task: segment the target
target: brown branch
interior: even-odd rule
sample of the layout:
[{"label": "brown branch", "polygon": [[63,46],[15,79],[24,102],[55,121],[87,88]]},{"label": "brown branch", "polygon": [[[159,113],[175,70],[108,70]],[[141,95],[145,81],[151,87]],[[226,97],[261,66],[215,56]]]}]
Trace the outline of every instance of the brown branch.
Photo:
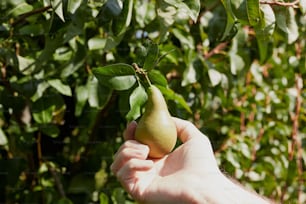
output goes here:
[{"label": "brown branch", "polygon": [[53,177],[57,188],[59,193],[62,198],[65,198],[66,196],[63,185],[62,184],[58,175],[58,174],[52,165],[48,162],[46,162],[46,164],[50,173],[51,173]]},{"label": "brown branch", "polygon": [[229,42],[224,42],[217,45],[217,46],[207,53],[204,54],[204,58],[207,59],[211,57],[216,54],[220,53],[221,51],[221,50],[225,49],[228,43]]},{"label": "brown branch", "polygon": [[271,1],[263,0],[259,2],[261,3],[259,4],[268,4],[273,6],[273,5],[277,6],[292,7],[297,7],[297,3],[298,4],[300,0],[296,0],[292,2],[281,2],[273,0]]},{"label": "brown branch", "polygon": [[299,122],[299,118],[302,101],[301,97],[302,83],[302,78],[301,76],[297,74],[296,77],[295,86],[297,93],[297,95],[295,105],[295,111],[294,115],[292,115],[291,119],[293,123],[292,132],[292,143],[291,148],[289,154],[289,159],[292,160],[294,155],[294,151],[295,147],[298,142],[298,138]]},{"label": "brown branch", "polygon": [[20,15],[17,19],[12,21],[11,24],[12,26],[16,26],[18,24],[22,22],[27,18],[34,15],[45,12],[46,11],[50,9],[51,8],[53,7],[50,5],[42,8],[39,8],[35,10],[30,11],[26,13]]},{"label": "brown branch", "polygon": [[39,130],[38,133],[36,141],[37,154],[37,158],[39,165],[40,167],[42,163],[42,156],[41,141],[41,133]]}]

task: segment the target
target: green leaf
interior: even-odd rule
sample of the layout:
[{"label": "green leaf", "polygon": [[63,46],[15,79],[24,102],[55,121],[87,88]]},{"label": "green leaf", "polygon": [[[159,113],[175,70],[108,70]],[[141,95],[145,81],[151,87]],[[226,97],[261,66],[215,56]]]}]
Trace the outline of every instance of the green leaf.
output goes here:
[{"label": "green leaf", "polygon": [[195,22],[196,22],[200,11],[200,0],[191,0],[187,1],[173,0],[163,0],[170,5],[174,6],[181,9],[181,11],[186,12],[187,15]]},{"label": "green leaf", "polygon": [[230,66],[231,72],[234,76],[235,75],[244,68],[245,64],[242,57],[241,57],[235,53],[231,53],[229,54],[230,62]]},{"label": "green leaf", "polygon": [[22,72],[22,73],[27,75],[32,73],[35,69],[35,63],[34,59],[29,58],[25,57],[24,57],[17,55],[18,62],[19,66],[19,71]]},{"label": "green leaf", "polygon": [[40,130],[46,135],[51,136],[49,137],[55,138],[59,135],[60,131],[58,127],[56,125],[52,124],[48,124],[46,125],[42,125],[40,126]]},{"label": "green leaf", "polygon": [[209,74],[210,81],[213,87],[214,87],[221,83],[223,76],[224,75],[215,69],[209,69],[208,72],[208,76]]},{"label": "green leaf", "polygon": [[183,48],[187,50],[192,49],[194,49],[195,45],[194,46],[194,41],[193,37],[188,34],[188,32],[182,29],[173,28],[172,31],[173,33],[180,42],[182,44]]},{"label": "green leaf", "polygon": [[[246,0],[237,0],[233,1],[229,0],[222,0],[227,2],[226,3],[224,2],[223,4],[226,9],[232,8],[231,9],[231,10],[237,19],[238,19],[238,21],[244,25],[249,25],[248,13],[247,12]],[[226,10],[227,13],[230,11],[230,10]],[[229,15],[231,15],[230,14],[226,14]],[[230,7],[229,5],[230,3]]]},{"label": "green leaf", "polygon": [[130,96],[129,100],[130,106],[130,110],[127,114],[126,117],[127,121],[130,121],[135,120],[139,117],[141,116],[141,110],[147,99],[147,95],[145,90],[143,86],[140,85],[134,89]]},{"label": "green leaf", "polygon": [[128,64],[120,63],[116,63],[118,64],[113,64],[102,67],[99,67],[92,70],[93,73],[96,77],[103,76],[113,77],[120,76],[135,75],[135,71],[133,67],[134,66],[132,66]]},{"label": "green leaf", "polygon": [[64,14],[63,9],[63,0],[52,0],[51,3],[52,6],[54,11],[63,22],[65,22]]},{"label": "green leaf", "polygon": [[99,196],[99,198],[100,204],[109,204],[109,199],[107,195],[105,193],[101,192]]},{"label": "green leaf", "polygon": [[111,88],[115,90],[126,90],[130,88],[134,85],[136,81],[135,72],[134,68],[130,65],[121,63],[117,64],[108,65],[103,67],[96,68],[92,70],[93,73],[100,83]]},{"label": "green leaf", "polygon": [[53,80],[48,80],[48,83],[60,93],[67,96],[71,96],[72,94],[72,92],[70,86],[68,85],[63,84],[61,80],[59,79],[51,79]]},{"label": "green leaf", "polygon": [[235,16],[234,16],[230,3],[231,5],[231,1],[229,0],[221,0],[222,3],[225,9],[226,14],[227,16],[227,20],[225,29],[221,38],[221,41],[223,41],[226,37],[230,35],[235,25]]},{"label": "green leaf", "polygon": [[[8,13],[8,15],[11,15],[16,16],[21,15],[25,13],[29,12],[33,10],[33,6],[25,2],[16,1],[16,3],[14,3],[14,5],[13,9],[11,9]],[[10,3],[12,3],[11,1]]]},{"label": "green leaf", "polygon": [[[75,90],[76,100],[75,114],[76,116],[80,116],[87,101],[89,97],[90,88],[88,92],[88,86],[77,86]],[[98,104],[97,102],[96,104]]]},{"label": "green leaf", "polygon": [[65,105],[61,96],[57,94],[50,94],[48,95],[46,94],[33,103],[32,108],[33,117],[36,122],[40,124],[47,124],[51,122],[55,113],[57,110],[61,110],[63,109]]},{"label": "green leaf", "polygon": [[190,108],[190,107],[182,96],[176,93],[172,90],[168,88],[160,86],[157,85],[157,86],[165,96],[165,98],[171,100],[175,101],[178,105],[185,109],[187,112],[192,113],[191,109]]},{"label": "green leaf", "polygon": [[167,84],[167,79],[165,77],[159,70],[154,69],[148,72],[148,76],[152,84],[155,84],[166,87],[168,83]]},{"label": "green leaf", "polygon": [[119,15],[118,15],[113,19],[112,28],[113,31],[115,36],[118,36],[124,33],[127,29],[131,22],[133,10],[133,2],[135,1],[124,0],[123,4],[123,8]]},{"label": "green leaf", "polygon": [[76,11],[80,6],[83,0],[68,0],[68,9],[67,7],[68,12],[71,12],[69,13],[74,14]]},{"label": "green leaf", "polygon": [[82,100],[84,100],[87,96],[88,98],[89,106],[101,109],[103,109],[107,104],[110,99],[112,94],[112,90],[109,88],[104,86],[99,83],[97,79],[93,77],[90,77],[88,80],[86,88],[86,90],[78,90],[83,92],[86,91],[88,92],[88,96],[84,95],[87,93],[79,93],[82,94]]},{"label": "green leaf", "polygon": [[8,142],[7,138],[3,130],[2,129],[1,127],[0,130],[0,146],[3,146],[7,144]]},{"label": "green leaf", "polygon": [[104,49],[106,45],[107,39],[108,38],[100,37],[92,37],[94,38],[90,38],[88,41],[88,46],[89,50],[95,50]]},{"label": "green leaf", "polygon": [[291,8],[278,8],[275,13],[277,25],[281,30],[287,34],[288,42],[290,44],[296,41],[299,36],[299,33],[297,23],[295,19],[295,13],[294,9],[290,7]]},{"label": "green leaf", "polygon": [[143,69],[148,70],[148,71],[153,69],[155,66],[157,62],[158,54],[159,52],[158,45],[154,43],[150,43],[148,48],[147,49],[147,55],[146,55],[143,67]]},{"label": "green leaf", "polygon": [[262,19],[261,12],[259,6],[259,0],[246,0],[247,13],[248,19],[250,25],[256,27],[261,27],[262,25]]}]

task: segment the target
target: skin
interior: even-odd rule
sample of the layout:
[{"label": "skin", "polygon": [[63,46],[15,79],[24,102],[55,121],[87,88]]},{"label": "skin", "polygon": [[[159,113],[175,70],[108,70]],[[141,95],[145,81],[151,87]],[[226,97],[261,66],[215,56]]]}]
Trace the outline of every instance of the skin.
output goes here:
[{"label": "skin", "polygon": [[218,167],[209,139],[204,135],[190,122],[177,118],[173,118],[177,129],[178,137],[183,143],[171,153],[160,159],[148,159],[149,147],[134,140],[134,136],[137,123],[133,122],[128,125],[124,134],[125,142],[114,156],[114,161],[111,166],[111,170],[118,179],[127,192],[136,200],[141,203],[197,203],[201,204],[210,203],[254,203],[258,204],[265,203],[269,203],[266,199],[262,198],[254,193],[233,182],[222,174]]}]

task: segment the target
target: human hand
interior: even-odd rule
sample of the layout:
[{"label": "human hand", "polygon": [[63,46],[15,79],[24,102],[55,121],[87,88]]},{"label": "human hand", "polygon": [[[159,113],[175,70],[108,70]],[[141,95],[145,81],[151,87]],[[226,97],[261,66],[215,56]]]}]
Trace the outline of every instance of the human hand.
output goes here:
[{"label": "human hand", "polygon": [[119,149],[115,155],[113,164],[111,165],[111,169],[126,190],[132,197],[141,202],[150,203],[196,203],[203,198],[202,192],[196,190],[208,188],[212,185],[209,181],[213,181],[221,177],[221,173],[217,165],[209,139],[204,135],[190,122],[177,118],[173,118],[177,128],[178,137],[183,143],[171,153],[160,159],[152,159],[148,158],[149,148],[148,146],[141,144],[134,140],[134,135],[137,124],[135,121],[129,124],[124,134],[125,142]]}]

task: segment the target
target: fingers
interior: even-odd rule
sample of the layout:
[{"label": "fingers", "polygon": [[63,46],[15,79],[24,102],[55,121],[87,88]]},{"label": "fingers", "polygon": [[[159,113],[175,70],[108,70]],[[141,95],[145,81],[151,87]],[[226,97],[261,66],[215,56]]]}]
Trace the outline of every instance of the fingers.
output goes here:
[{"label": "fingers", "polygon": [[197,138],[205,136],[190,122],[179,118],[173,117],[172,117],[176,125],[177,131],[178,136],[183,143],[184,143],[193,138]]},{"label": "fingers", "polygon": [[[141,163],[145,166],[142,167],[138,160],[143,161],[148,157],[149,149],[149,147],[145,145],[141,144],[136,141],[132,140],[128,140],[120,147],[118,151],[114,156],[114,161],[112,165],[111,164],[111,169],[114,174],[117,175],[118,171],[124,166],[128,166],[127,168],[131,170],[136,169],[146,168],[146,162]],[[131,164],[128,162],[132,162]]]},{"label": "fingers", "polygon": [[124,132],[123,136],[125,140],[133,140],[134,138],[135,131],[137,126],[137,122],[136,121],[132,121],[132,122],[128,124],[126,130]]}]

